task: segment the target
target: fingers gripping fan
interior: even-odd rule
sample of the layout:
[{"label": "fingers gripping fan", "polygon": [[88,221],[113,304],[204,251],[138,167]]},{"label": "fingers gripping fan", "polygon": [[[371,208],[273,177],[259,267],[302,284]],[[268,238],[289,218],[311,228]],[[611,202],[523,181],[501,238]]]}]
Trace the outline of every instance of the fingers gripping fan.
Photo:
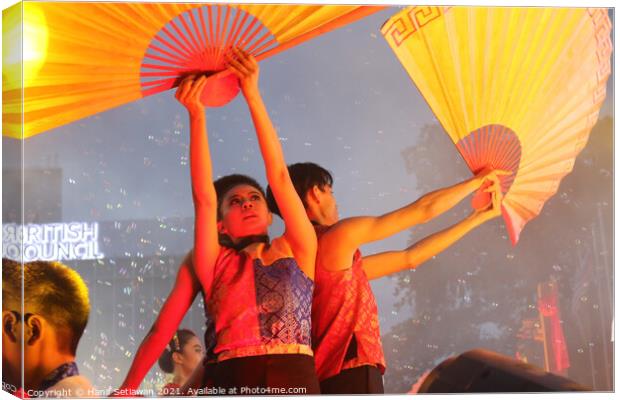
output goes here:
[{"label": "fingers gripping fan", "polygon": [[[3,12],[3,38],[18,38],[3,46],[9,54],[19,54],[23,46],[23,57],[6,57],[3,63],[3,134],[17,138],[28,137],[135,100],[173,88],[188,74],[198,73],[210,76],[203,99],[210,106],[224,105],[240,91],[235,75],[221,72],[225,67],[225,55],[233,47],[240,47],[260,60],[382,9],[381,7],[289,5],[248,5],[184,3],[59,2],[23,2]],[[23,42],[19,37],[23,25]],[[22,87],[22,62],[24,79]]]},{"label": "fingers gripping fan", "polygon": [[[544,204],[558,189],[561,179],[572,170],[576,157],[586,144],[606,94],[605,85],[610,72],[611,41],[610,36],[611,25],[606,9],[563,8],[408,7],[390,18],[381,29],[383,35],[465,160],[471,171],[476,173],[485,168],[510,170],[513,174],[499,178],[504,196],[502,210],[512,243],[516,244],[524,225],[539,214]],[[478,193],[473,200],[476,204],[486,203]]]}]

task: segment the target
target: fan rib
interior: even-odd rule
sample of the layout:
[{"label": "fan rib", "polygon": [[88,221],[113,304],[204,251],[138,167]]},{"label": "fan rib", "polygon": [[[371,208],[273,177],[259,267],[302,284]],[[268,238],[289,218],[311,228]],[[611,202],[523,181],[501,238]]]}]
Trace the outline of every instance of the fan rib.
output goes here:
[{"label": "fan rib", "polygon": [[[148,64],[144,63],[141,65],[145,68],[157,70],[162,71],[175,71],[177,74],[180,69],[181,68],[171,66],[152,64]],[[151,71],[147,72],[145,70],[144,74],[148,73],[152,73],[156,74],[159,72],[155,72]],[[142,76],[148,76],[146,75],[142,75],[144,73],[141,73],[141,77]]]},{"label": "fan rib", "polygon": [[144,97],[162,92],[170,89],[174,87],[174,82],[175,84],[176,79],[171,79],[167,80],[162,80],[162,82],[166,82],[159,85],[155,86],[151,88],[142,90],[143,97]]},{"label": "fan rib", "polygon": [[191,21],[193,29],[199,42],[199,48],[203,50],[207,47],[207,45],[202,35],[201,36],[201,31],[195,18],[194,12],[192,11],[193,12],[189,12],[189,17]]},{"label": "fan rib", "polygon": [[[242,13],[240,10],[236,11],[230,31],[232,33],[229,35],[229,39],[226,45],[227,48],[231,48],[231,47],[235,46],[238,35],[242,26],[243,25],[238,25],[240,16]],[[247,13],[243,13],[244,14],[245,14],[247,19]]]},{"label": "fan rib", "polygon": [[[185,65],[187,58],[180,55],[177,55],[167,51],[164,49],[157,46],[153,43],[149,44],[149,49],[153,50],[168,56],[174,65],[175,64]],[[157,39],[161,41],[161,38],[157,38]],[[148,52],[147,55],[149,55]]]},{"label": "fan rib", "polygon": [[[216,48],[215,65],[221,65],[222,52],[226,38],[226,30],[228,23],[230,13],[230,5],[225,5],[227,6],[222,7],[218,7],[218,11],[217,32],[218,32],[217,37]],[[221,13],[223,7],[224,9],[225,14],[222,21]]]},{"label": "fan rib", "polygon": [[492,167],[499,165],[498,160],[497,162],[498,155],[501,144],[501,137],[495,134],[496,130],[500,129],[495,125],[491,127],[490,142],[489,146],[491,151],[492,157],[491,163]]},{"label": "fan rib", "polygon": [[140,77],[153,77],[172,76],[179,76],[179,71],[178,69],[174,69],[167,72],[140,72]]},{"label": "fan rib", "polygon": [[164,58],[152,53],[146,53],[144,59],[149,58],[169,64],[183,66],[183,59],[172,54],[152,44],[148,48],[169,56],[171,58]]},{"label": "fan rib", "polygon": [[215,35],[213,29],[214,24],[212,23],[214,22],[212,9],[213,5],[207,5],[208,16],[209,26],[209,43],[211,43],[211,48],[213,52],[212,55],[214,58],[215,54],[215,50],[213,45],[216,41],[215,39]]},{"label": "fan rib", "polygon": [[[164,78],[166,79],[161,79],[148,81],[142,83],[142,86],[147,87],[161,85],[168,83],[169,83],[173,84],[176,79],[174,78]],[[169,87],[172,88],[172,86]]]},{"label": "fan rib", "polygon": [[244,28],[250,15],[249,13],[243,12],[242,15],[241,19],[233,37],[233,44],[234,42],[236,46],[240,41],[241,40],[239,36],[244,30]]},{"label": "fan rib", "polygon": [[[212,52],[212,48],[210,44],[211,42],[205,21],[205,17],[204,13],[205,11],[205,7],[198,9],[198,14],[200,22],[201,30],[201,34],[200,36],[204,38],[205,46],[204,51],[203,49],[205,59],[209,59]],[[209,20],[209,26],[211,23]],[[207,8],[210,6],[206,6]]]},{"label": "fan rib", "polygon": [[[195,55],[199,55],[201,52],[201,47],[192,30],[187,23],[186,18],[188,18],[186,14],[184,13],[179,16],[180,18],[181,23],[185,29],[186,34],[185,38],[188,43],[191,41]],[[188,13],[191,15],[191,12]]]},{"label": "fan rib", "polygon": [[248,34],[253,28],[257,21],[257,19],[255,18],[251,18],[251,21],[249,25],[245,28],[243,33],[241,37],[239,39],[239,44],[243,49],[247,48],[247,43],[249,40],[245,38]]},{"label": "fan rib", "polygon": [[170,32],[165,26],[161,28],[163,32],[179,46],[177,47],[173,45],[165,38],[161,35],[157,35],[155,39],[156,39],[173,51],[181,55],[186,59],[191,59],[191,54],[186,52],[184,46],[182,46],[174,36]]},{"label": "fan rib", "polygon": [[277,44],[277,40],[275,38],[271,38],[270,40],[257,49],[256,49],[255,53],[257,56],[260,55],[270,47],[274,44]]},{"label": "fan rib", "polygon": [[254,43],[248,48],[247,52],[255,55],[257,52],[254,50],[257,48],[261,45],[261,43],[267,40],[268,43],[270,36],[271,36],[269,32],[265,32],[264,34],[254,41]]},{"label": "fan rib", "polygon": [[188,58],[191,59],[193,54],[195,53],[195,50],[191,49],[191,43],[188,42],[185,36],[180,30],[176,24],[174,19],[169,22],[172,27],[179,37],[172,35],[170,36],[173,41],[179,46],[188,54]]}]

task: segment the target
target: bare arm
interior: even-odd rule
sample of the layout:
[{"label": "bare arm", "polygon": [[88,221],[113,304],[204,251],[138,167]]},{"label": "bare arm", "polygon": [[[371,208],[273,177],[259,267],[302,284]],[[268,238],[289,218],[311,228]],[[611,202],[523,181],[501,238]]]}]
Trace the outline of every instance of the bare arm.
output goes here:
[{"label": "bare arm", "polygon": [[501,215],[501,192],[497,189],[492,191],[492,203],[490,207],[485,210],[479,211],[475,211],[463,220],[456,224],[446,229],[431,235],[425,238],[403,251],[393,251],[381,253],[364,257],[362,265],[368,279],[376,279],[402,270],[415,268],[434,256],[440,253],[478,226],[491,219]]},{"label": "bare arm", "polygon": [[196,275],[207,295],[210,291],[216,260],[220,250],[217,228],[217,199],[212,177],[212,170],[208,139],[204,106],[199,99],[206,81],[206,77],[202,76],[195,81],[193,76],[189,76],[181,84],[176,93],[176,99],[188,109],[190,123],[190,167],[192,186],[192,192],[195,210],[194,247],[194,268]]},{"label": "bare arm", "polygon": [[364,244],[386,238],[420,223],[425,223],[455,206],[471,193],[480,187],[486,179],[499,186],[499,176],[508,174],[508,171],[494,170],[496,171],[486,171],[472,178],[452,186],[428,193],[416,201],[404,207],[377,217],[354,217],[341,220],[325,233],[321,239],[320,250],[321,264],[332,270],[345,269],[349,267],[351,258],[356,249]]},{"label": "bare arm", "polygon": [[265,166],[268,181],[281,212],[285,225],[285,231],[284,235],[291,246],[294,255],[300,267],[309,278],[314,279],[315,260],[317,247],[315,231],[308,218],[302,202],[297,194],[290,178],[280,143],[259,91],[258,84],[259,67],[255,59],[251,56],[235,48],[234,52],[236,59],[229,58],[231,70],[239,77],[242,90],[249,107]]},{"label": "bare arm", "polygon": [[140,345],[125,379],[120,388],[130,395],[138,389],[143,379],[162,352],[173,336],[186,312],[191,306],[200,289],[200,285],[192,270],[191,254],[188,254],[183,262],[179,267],[175,283],[162,308],[156,320]]}]

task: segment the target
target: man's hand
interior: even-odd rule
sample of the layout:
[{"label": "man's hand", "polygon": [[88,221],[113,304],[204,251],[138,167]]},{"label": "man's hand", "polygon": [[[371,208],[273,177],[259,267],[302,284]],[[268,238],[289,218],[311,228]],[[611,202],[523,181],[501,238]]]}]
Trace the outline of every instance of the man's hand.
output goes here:
[{"label": "man's hand", "polygon": [[500,176],[507,176],[512,174],[512,171],[506,170],[485,168],[477,174],[476,174],[475,178],[478,182],[480,186],[484,185],[486,180],[492,183],[490,184],[500,183]]},{"label": "man's hand", "polygon": [[503,200],[503,196],[499,179],[491,181],[494,182],[482,192],[489,193],[491,197],[491,201],[487,207],[479,210],[475,210],[473,214],[476,218],[480,218],[483,222],[500,216],[502,212],[501,208],[501,204]]}]

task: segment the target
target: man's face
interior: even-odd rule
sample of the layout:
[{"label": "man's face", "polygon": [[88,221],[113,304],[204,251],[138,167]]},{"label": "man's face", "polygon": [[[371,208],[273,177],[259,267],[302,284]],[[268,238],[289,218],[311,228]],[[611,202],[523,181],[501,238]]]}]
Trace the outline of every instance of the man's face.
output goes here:
[{"label": "man's face", "polygon": [[326,225],[330,225],[334,224],[339,221],[339,217],[337,203],[336,199],[333,192],[332,186],[326,184],[321,191],[321,211],[325,220]]}]

